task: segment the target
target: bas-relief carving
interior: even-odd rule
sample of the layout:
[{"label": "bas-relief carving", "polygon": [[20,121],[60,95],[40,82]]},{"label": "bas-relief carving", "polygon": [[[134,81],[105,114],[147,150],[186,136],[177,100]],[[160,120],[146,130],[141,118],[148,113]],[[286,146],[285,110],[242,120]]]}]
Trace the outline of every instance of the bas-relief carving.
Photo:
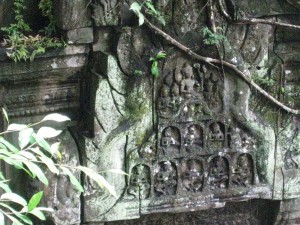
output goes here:
[{"label": "bas-relief carving", "polygon": [[119,15],[118,15],[121,2],[120,0],[93,0],[92,6],[93,12],[93,17],[96,26],[107,26],[118,25],[119,19]]},{"label": "bas-relief carving", "polygon": [[168,161],[164,161],[159,163],[156,169],[154,189],[155,189],[155,193],[157,197],[174,195],[176,193],[177,187],[177,170],[176,165],[172,162]]},{"label": "bas-relief carving", "polygon": [[196,159],[189,159],[182,164],[182,169],[181,167],[182,173],[182,181],[184,189],[185,190],[190,192],[194,192],[194,193],[202,191],[204,179],[204,171],[202,162]]},{"label": "bas-relief carving", "polygon": [[151,184],[150,175],[150,169],[147,165],[139,164],[133,168],[131,174],[129,187],[128,192],[128,194],[132,195],[135,198],[141,199],[145,199],[149,197],[150,193]]}]

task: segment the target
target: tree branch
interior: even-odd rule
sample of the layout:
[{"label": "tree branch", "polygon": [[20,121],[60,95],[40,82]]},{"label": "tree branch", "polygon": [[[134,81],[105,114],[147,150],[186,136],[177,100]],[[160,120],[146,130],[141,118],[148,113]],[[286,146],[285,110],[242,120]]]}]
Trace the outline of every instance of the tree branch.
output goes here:
[{"label": "tree branch", "polygon": [[152,30],[157,34],[164,38],[166,41],[175,46],[196,60],[203,62],[215,67],[214,63],[215,64],[223,65],[229,68],[238,74],[240,78],[244,80],[249,86],[253,88],[277,106],[282,109],[289,113],[300,115],[300,110],[293,109],[287,106],[276,99],[258,85],[253,81],[243,72],[236,67],[236,65],[230,63],[222,60],[223,61],[216,59],[202,56],[194,52],[190,49],[176,40],[166,33],[154,25],[147,19],[145,17],[145,24]]},{"label": "tree branch", "polygon": [[221,11],[221,13],[226,19],[235,24],[265,24],[274,26],[278,26],[285,27],[293,29],[299,29],[300,31],[300,26],[298,25],[291,24],[279,22],[273,21],[269,21],[264,19],[254,18],[249,18],[237,20],[233,20],[226,10],[222,2],[222,0],[218,0],[218,4]]}]

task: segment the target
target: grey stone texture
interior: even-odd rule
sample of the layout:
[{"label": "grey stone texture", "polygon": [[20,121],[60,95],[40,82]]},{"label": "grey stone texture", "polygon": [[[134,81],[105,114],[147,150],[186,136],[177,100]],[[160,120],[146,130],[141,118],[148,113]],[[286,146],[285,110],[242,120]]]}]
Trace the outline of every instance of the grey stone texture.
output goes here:
[{"label": "grey stone texture", "polygon": [[[154,224],[254,224],[298,224],[300,217],[299,205],[300,191],[299,116],[289,114],[258,93],[229,68],[220,66],[216,67],[197,61],[164,40],[146,26],[137,26],[137,19],[129,9],[130,3],[116,0],[70,1],[54,0],[55,6],[54,12],[60,29],[69,44],[64,50],[52,50],[31,63],[14,63],[1,56],[0,83],[4,93],[1,100],[14,120],[24,122],[51,112],[62,112],[74,119],[74,124],[60,137],[66,157],[66,163],[73,165],[83,164],[99,172],[116,189],[116,198],[98,186],[96,182],[81,175],[85,191],[81,196],[73,190],[65,177],[53,177],[43,204],[57,209],[50,219],[54,225],[84,224],[89,225]],[[218,46],[205,44],[207,37],[203,36],[203,27],[211,25],[206,2],[187,0],[158,0],[154,6],[164,15],[167,24],[162,29],[190,49],[203,56],[225,60],[233,64],[276,99],[293,108],[300,108],[299,96],[300,50],[299,30],[267,24],[245,24],[237,21],[252,17],[300,25],[300,1],[275,0],[253,1],[237,0],[215,1],[211,6],[218,36],[225,37]],[[159,77],[155,78],[151,75],[152,62],[148,60],[162,50],[167,53],[167,57],[158,62]],[[219,1],[237,23],[228,21],[220,11]],[[3,7],[8,7],[5,1],[0,4],[0,24],[4,24]],[[110,168],[128,174],[109,172]],[[153,23],[161,27],[153,17]]]}]

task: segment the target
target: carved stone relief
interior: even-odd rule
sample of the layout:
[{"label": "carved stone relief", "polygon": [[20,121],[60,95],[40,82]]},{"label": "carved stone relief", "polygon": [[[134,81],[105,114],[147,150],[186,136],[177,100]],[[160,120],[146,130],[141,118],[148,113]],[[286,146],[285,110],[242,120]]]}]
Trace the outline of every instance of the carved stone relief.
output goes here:
[{"label": "carved stone relief", "polygon": [[150,175],[150,169],[148,166],[141,164],[139,164],[132,169],[130,180],[130,186],[128,190],[128,194],[132,195],[135,198],[141,199],[145,199],[149,197],[150,193],[151,184]]},{"label": "carved stone relief", "polygon": [[121,2],[122,1],[116,0],[93,0],[92,6],[93,12],[93,18],[96,26],[107,26],[118,25],[119,19],[119,15],[118,15]]},{"label": "carved stone relief", "polygon": [[177,186],[177,169],[174,163],[169,161],[163,161],[158,164],[157,171],[155,175],[155,183],[154,185],[155,193],[157,197],[174,195],[176,194]]},{"label": "carved stone relief", "polygon": [[203,166],[202,162],[196,159],[188,159],[190,160],[185,161],[181,168],[182,172],[182,181],[184,189],[185,190],[191,192],[198,192],[202,191],[204,179],[204,173]]}]

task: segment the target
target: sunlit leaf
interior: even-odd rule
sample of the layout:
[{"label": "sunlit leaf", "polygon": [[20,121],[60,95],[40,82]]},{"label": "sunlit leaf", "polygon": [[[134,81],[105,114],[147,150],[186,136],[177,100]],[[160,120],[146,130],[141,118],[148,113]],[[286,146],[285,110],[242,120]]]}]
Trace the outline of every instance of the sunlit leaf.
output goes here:
[{"label": "sunlit leaf", "polygon": [[[7,122],[9,123],[9,120],[7,110],[6,112],[5,108],[2,107],[2,111],[4,115]],[[1,224],[1,223],[0,222],[0,224]]]},{"label": "sunlit leaf", "polygon": [[33,129],[31,128],[26,128],[22,130],[19,133],[19,145],[21,149],[25,148],[29,143],[30,142],[30,138],[33,132]]},{"label": "sunlit leaf", "polygon": [[59,171],[52,160],[52,159],[49,158],[45,156],[38,157],[41,159],[41,160],[48,168],[51,172],[58,175],[59,173]]},{"label": "sunlit leaf", "polygon": [[10,124],[7,129],[7,131],[20,131],[27,128],[27,125],[21,124]]},{"label": "sunlit leaf", "polygon": [[27,205],[27,201],[25,199],[18,195],[14,193],[5,193],[1,195],[0,199],[3,200],[8,200],[19,204],[23,206],[26,206]]},{"label": "sunlit leaf", "polygon": [[49,127],[42,127],[38,130],[37,135],[38,137],[45,138],[52,138],[57,136],[63,131],[61,130],[57,130],[53,128]]},{"label": "sunlit leaf", "polygon": [[69,119],[68,117],[61,114],[55,113],[51,114],[50,114],[45,117],[44,118],[42,121],[52,121],[61,122],[70,121],[70,117]]},{"label": "sunlit leaf", "polygon": [[61,168],[65,174],[69,176],[71,182],[77,189],[78,190],[81,192],[85,191],[84,190],[82,186],[77,179],[69,169],[64,167],[61,167]]},{"label": "sunlit leaf", "polygon": [[52,144],[50,150],[51,155],[55,155],[56,154],[60,160],[62,157],[62,156],[59,150],[60,145],[61,143],[59,142],[55,142],[57,143]]},{"label": "sunlit leaf", "polygon": [[109,172],[123,175],[129,175],[123,171],[119,169],[110,169],[106,172]]}]

